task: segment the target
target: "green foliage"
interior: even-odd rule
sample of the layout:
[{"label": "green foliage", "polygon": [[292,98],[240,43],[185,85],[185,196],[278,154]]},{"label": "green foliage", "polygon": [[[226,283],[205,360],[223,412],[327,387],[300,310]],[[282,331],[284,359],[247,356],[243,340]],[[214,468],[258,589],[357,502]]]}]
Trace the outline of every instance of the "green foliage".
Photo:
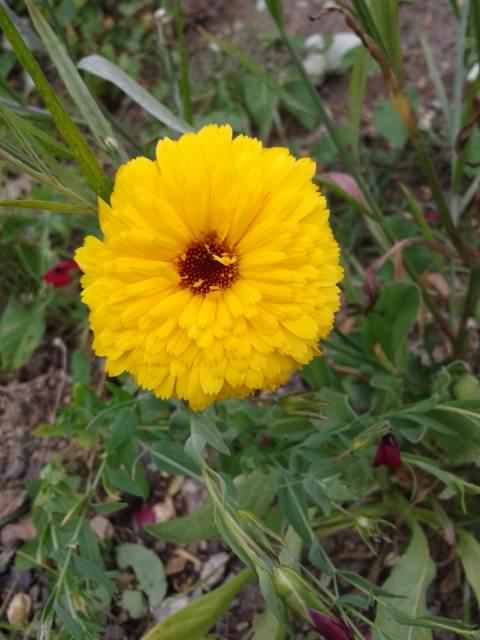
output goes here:
[{"label": "green foliage", "polygon": [[[215,47],[205,80],[188,54],[180,4],[166,4],[166,15],[176,17],[175,30],[156,24],[162,60],[161,82],[145,82],[144,65],[152,64],[154,28],[147,18],[150,1],[120,2],[115,6],[113,25],[101,4],[69,0],[37,3],[26,2],[40,39],[14,24],[11,13],[0,6],[0,24],[15,50],[0,55],[0,155],[15,171],[27,174],[37,185],[21,200],[14,196],[1,199],[0,278],[0,369],[10,375],[30,361],[50,325],[68,337],[67,361],[73,382],[70,402],[59,410],[52,423],[36,426],[36,437],[61,437],[92,453],[89,465],[75,474],[58,461],[48,464],[29,489],[37,537],[18,552],[17,565],[43,572],[49,588],[48,602],[31,624],[43,633],[77,639],[101,637],[113,602],[138,621],[169,594],[163,562],[148,546],[153,538],[182,545],[219,537],[249,568],[147,631],[145,638],[203,640],[247,581],[257,579],[268,610],[254,625],[254,640],[284,640],[289,612],[308,618],[308,606],[341,618],[358,638],[358,624],[371,624],[374,638],[429,640],[438,628],[471,637],[478,631],[465,624],[428,614],[427,593],[437,573],[427,540],[448,530],[477,601],[480,597],[475,513],[480,489],[474,466],[480,454],[480,388],[477,349],[469,347],[477,301],[474,275],[478,269],[478,226],[472,204],[478,185],[478,133],[474,86],[461,94],[468,62],[478,57],[477,2],[456,7],[458,36],[452,101],[426,39],[423,48],[447,133],[421,130],[414,102],[404,83],[397,0],[337,2],[368,46],[355,51],[349,86],[349,122],[335,121],[302,64],[303,40],[289,37],[281,0],[266,0],[280,37],[261,42],[259,61],[233,43],[209,33],[203,36]],[[343,321],[322,346],[323,354],[303,367],[296,392],[290,387],[245,401],[227,400],[195,415],[179,402],[158,400],[125,377],[114,383],[103,379],[87,352],[84,314],[75,296],[69,297],[42,285],[42,274],[59,258],[70,257],[80,232],[98,234],[97,222],[81,214],[95,213],[95,194],[109,199],[110,176],[129,155],[150,154],[159,135],[181,133],[208,122],[227,122],[238,130],[313,156],[327,171],[320,183],[332,189],[331,207],[337,236],[342,240],[345,272]],[[108,518],[131,516],[131,505],[151,500],[150,475],[152,471],[191,478],[205,486],[208,496],[198,511],[147,527],[135,542],[99,541],[89,522],[96,513]],[[322,539],[346,530],[355,531],[366,544],[393,537],[400,524],[407,523],[412,535],[381,587],[336,566]],[[142,133],[109,115],[93,96],[124,95],[152,119],[138,116]],[[48,110],[33,108],[9,83],[16,58],[31,76]],[[78,113],[72,116],[32,55],[41,42]],[[376,449],[384,436],[394,437],[401,451],[401,473],[373,467]],[[366,88],[373,58],[384,74],[386,94],[373,104]],[[418,186],[418,174],[431,192],[427,207],[439,210],[439,221],[429,222]],[[374,143],[361,144],[364,111],[373,116]],[[119,593],[117,570],[134,572],[132,588]],[[283,43],[289,55],[275,71],[268,59]],[[177,115],[180,94],[186,123]],[[320,582],[311,567],[323,573]]]}]

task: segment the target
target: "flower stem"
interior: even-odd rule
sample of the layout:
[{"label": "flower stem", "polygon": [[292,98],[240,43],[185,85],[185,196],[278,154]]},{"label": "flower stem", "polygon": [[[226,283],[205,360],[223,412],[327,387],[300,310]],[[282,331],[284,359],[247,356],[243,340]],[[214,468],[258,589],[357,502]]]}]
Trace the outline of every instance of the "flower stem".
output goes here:
[{"label": "flower stem", "polygon": [[465,296],[463,311],[459,329],[455,341],[455,354],[456,358],[461,359],[465,358],[468,353],[468,321],[475,313],[475,308],[480,299],[480,266],[476,266],[471,270],[469,280],[466,297]]},{"label": "flower stem", "polygon": [[185,42],[184,33],[184,17],[182,5],[182,0],[177,0],[175,7],[175,22],[177,42],[177,48],[180,58],[180,71],[179,88],[182,105],[182,112],[183,117],[188,124],[193,124],[193,113],[191,91],[189,76],[189,64],[188,53]]}]

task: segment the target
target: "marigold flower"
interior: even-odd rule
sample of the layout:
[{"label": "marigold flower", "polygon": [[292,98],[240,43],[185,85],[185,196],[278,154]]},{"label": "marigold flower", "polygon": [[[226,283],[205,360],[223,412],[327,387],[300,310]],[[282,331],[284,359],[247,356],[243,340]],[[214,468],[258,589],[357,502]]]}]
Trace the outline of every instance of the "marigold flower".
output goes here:
[{"label": "marigold flower", "polygon": [[187,399],[193,409],[203,409],[217,399],[246,396],[256,389],[272,389],[287,381],[292,371],[311,360],[318,352],[318,341],[329,333],[340,301],[337,284],[342,276],[338,248],[329,225],[327,203],[312,181],[316,168],[312,159],[295,160],[285,148],[265,149],[259,141],[243,135],[233,138],[230,127],[211,125],[174,141],[167,138],[158,143],[155,162],[141,156],[121,166],[116,176],[110,206],[100,200],[99,211],[103,240],[89,236],[75,256],[83,271],[83,299],[89,307],[96,354],[106,357],[108,374],[132,373],[139,384],[163,398]]},{"label": "marigold flower", "polygon": [[48,270],[42,277],[45,283],[53,285],[56,289],[57,288],[69,285],[72,281],[71,272],[78,269],[78,265],[76,261],[72,259],[67,259],[58,262],[55,266]]},{"label": "marigold flower", "polygon": [[377,449],[373,464],[375,466],[386,466],[393,471],[397,470],[401,465],[401,454],[398,442],[393,434],[387,434],[383,436]]}]

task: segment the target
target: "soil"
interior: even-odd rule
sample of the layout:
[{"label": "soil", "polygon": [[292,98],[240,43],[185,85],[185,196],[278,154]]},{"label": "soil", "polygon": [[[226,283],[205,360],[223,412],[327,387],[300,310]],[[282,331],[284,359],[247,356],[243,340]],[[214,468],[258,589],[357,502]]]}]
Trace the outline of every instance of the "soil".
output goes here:
[{"label": "soil", "polygon": [[[66,456],[71,459],[82,455],[63,440],[38,438],[33,433],[36,426],[44,422],[52,422],[59,407],[69,396],[69,378],[59,362],[58,349],[50,343],[43,346],[35,355],[28,368],[21,371],[15,380],[0,386],[0,487],[0,597],[4,610],[15,593],[26,592],[31,594],[36,607],[42,607],[47,596],[42,578],[29,572],[19,575],[13,570],[13,559],[19,540],[2,545],[1,533],[12,524],[24,524],[28,513],[28,500],[25,493],[25,482],[37,478],[41,467],[55,456]],[[425,110],[437,108],[418,36],[426,34],[448,88],[451,84],[455,37],[448,0],[418,0],[403,5],[401,10],[402,30],[402,46],[405,56],[405,74],[407,85],[415,87]],[[257,36],[275,31],[266,11],[257,11],[254,0],[186,0],[187,28],[194,48],[199,47],[198,26],[221,36],[232,37],[242,45],[256,42],[252,30]],[[392,542],[381,541],[373,551],[354,533],[345,533],[328,539],[327,548],[335,563],[381,583],[384,576],[383,561],[403,547],[404,541],[401,535]],[[445,542],[439,538],[432,541],[432,554],[444,560],[429,598],[432,613],[449,617],[463,617],[463,588],[460,571]],[[289,32],[293,34],[329,33],[346,30],[342,16],[336,13],[321,13],[325,3],[321,0],[284,0]],[[262,605],[257,586],[247,586],[216,630],[221,640],[241,640],[247,638],[250,621]],[[220,543],[214,542],[180,548],[193,559],[186,562],[178,573],[172,573],[169,579],[171,595],[185,593],[198,579],[208,559],[226,552]],[[132,501],[128,510],[118,519],[112,518],[115,541],[141,541],[155,549],[166,565],[179,555],[179,548],[159,543],[135,530],[132,517],[139,505]],[[338,119],[345,115],[347,80],[340,75],[325,79],[318,91]],[[105,639],[138,638],[145,629],[142,624],[129,623],[120,616],[108,627]],[[164,503],[170,480],[159,475],[150,477],[155,501]],[[368,101],[370,106],[385,92],[379,75],[369,78]],[[183,485],[175,496],[174,507],[177,513],[188,512],[188,492]],[[229,555],[221,580],[238,571],[239,563]],[[302,639],[309,630],[299,628],[297,637]],[[449,640],[455,636],[437,634],[438,639]],[[368,132],[369,108],[365,123]]]}]

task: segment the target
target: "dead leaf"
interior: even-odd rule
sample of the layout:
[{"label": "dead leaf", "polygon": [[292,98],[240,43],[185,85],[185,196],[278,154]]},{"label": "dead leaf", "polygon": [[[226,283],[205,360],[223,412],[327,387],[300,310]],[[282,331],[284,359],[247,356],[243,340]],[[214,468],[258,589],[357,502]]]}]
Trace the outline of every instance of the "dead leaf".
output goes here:
[{"label": "dead leaf", "polygon": [[163,502],[155,504],[153,507],[153,509],[155,516],[155,522],[159,523],[168,521],[176,517],[176,510],[173,501],[169,496]]},{"label": "dead leaf", "polygon": [[90,520],[90,525],[93,530],[97,536],[101,541],[104,541],[112,538],[114,534],[114,529],[112,524],[108,519],[101,515],[97,515]]},{"label": "dead leaf", "polygon": [[434,289],[446,300],[448,300],[450,294],[450,290],[448,282],[442,274],[435,272],[427,272],[422,275],[422,279],[427,285]]},{"label": "dead leaf", "polygon": [[5,546],[11,546],[18,542],[23,542],[31,540],[35,538],[37,534],[37,532],[30,517],[28,517],[21,520],[17,523],[7,525],[0,531],[0,543]]},{"label": "dead leaf", "polygon": [[7,610],[7,618],[10,625],[17,627],[21,627],[25,626],[29,618],[32,608],[32,602],[29,595],[22,593],[17,593],[12,599]]},{"label": "dead leaf", "polygon": [[0,494],[0,522],[18,510],[24,504],[26,497],[26,492],[18,489],[7,489]]}]

